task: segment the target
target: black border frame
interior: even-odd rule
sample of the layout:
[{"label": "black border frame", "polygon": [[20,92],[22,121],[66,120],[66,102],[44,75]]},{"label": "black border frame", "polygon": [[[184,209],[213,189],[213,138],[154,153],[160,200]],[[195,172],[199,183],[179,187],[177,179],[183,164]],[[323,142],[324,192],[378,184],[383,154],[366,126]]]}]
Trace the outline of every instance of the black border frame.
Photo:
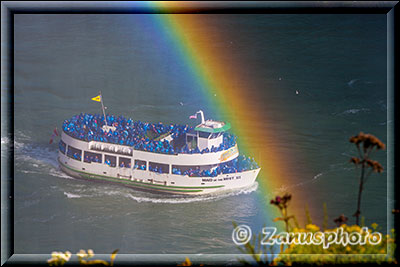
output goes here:
[{"label": "black border frame", "polygon": [[[375,1],[371,2],[361,1],[344,2],[310,1],[292,1],[284,2],[274,1],[268,2],[262,1],[246,2],[242,1],[236,2],[186,2],[174,3],[170,6],[165,6],[161,9],[154,9],[148,3],[125,1],[114,2],[106,1],[93,2],[79,1],[20,2],[10,1],[1,3],[1,82],[1,96],[2,100],[1,115],[1,136],[9,138],[7,154],[7,160],[1,162],[1,266],[34,264],[39,265],[47,265],[46,260],[50,258],[50,254],[14,254],[14,226],[13,222],[14,212],[13,192],[14,184],[13,180],[14,174],[14,80],[14,14],[164,14],[168,13],[175,14],[285,14],[387,14],[387,54],[388,102],[388,119],[393,121],[392,127],[388,131],[388,166],[392,165],[392,175],[388,174],[388,218],[393,218],[393,224],[388,223],[388,227],[393,228],[400,223],[398,214],[392,215],[391,208],[400,209],[396,199],[399,182],[394,179],[398,173],[395,163],[398,157],[399,143],[394,141],[398,132],[396,119],[398,112],[397,103],[399,84],[396,79],[399,75],[399,53],[394,47],[400,47],[398,34],[399,12],[398,1]],[[207,265],[223,264],[236,255],[228,254],[207,259],[197,255],[162,255],[158,258],[152,254],[145,255],[133,254],[135,258],[128,255],[118,255],[116,265],[175,265],[183,261],[185,256],[189,256],[195,263],[205,261]],[[397,238],[396,256],[399,255],[399,243]],[[102,255],[105,260],[110,255]],[[391,200],[395,200],[394,204],[390,204]]]}]

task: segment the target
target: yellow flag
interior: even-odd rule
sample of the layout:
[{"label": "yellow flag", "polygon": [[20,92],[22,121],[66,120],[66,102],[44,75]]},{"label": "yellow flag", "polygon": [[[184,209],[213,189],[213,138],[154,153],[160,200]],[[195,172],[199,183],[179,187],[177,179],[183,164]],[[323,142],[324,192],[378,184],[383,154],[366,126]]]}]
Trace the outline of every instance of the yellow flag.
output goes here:
[{"label": "yellow flag", "polygon": [[101,102],[101,95],[99,95],[97,96],[90,99],[97,102]]}]

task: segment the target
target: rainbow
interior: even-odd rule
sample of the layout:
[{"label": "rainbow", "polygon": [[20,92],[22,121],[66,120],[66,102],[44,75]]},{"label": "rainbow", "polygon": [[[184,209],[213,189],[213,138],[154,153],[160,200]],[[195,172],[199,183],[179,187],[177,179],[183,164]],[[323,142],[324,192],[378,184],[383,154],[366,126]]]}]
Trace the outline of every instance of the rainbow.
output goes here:
[{"label": "rainbow", "polygon": [[[251,68],[251,64],[242,61],[229,53],[229,50],[213,45],[221,41],[223,37],[212,33],[212,29],[203,14],[152,14],[155,24],[161,35],[168,39],[167,42],[178,56],[176,60],[182,61],[187,67],[193,81],[201,91],[200,93],[209,101],[210,106],[215,108],[214,114],[218,114],[231,123],[233,129],[240,140],[240,148],[241,154],[252,155],[262,168],[258,178],[259,187],[261,191],[259,202],[266,217],[265,223],[269,226],[274,225],[270,219],[280,215],[277,209],[268,203],[277,194],[282,195],[285,191],[284,185],[289,185],[296,181],[289,175],[290,165],[294,161],[293,156],[286,155],[272,145],[280,137],[280,133],[272,129],[267,131],[256,126],[260,123],[268,123],[268,116],[265,112],[265,107],[250,100],[258,97],[256,92],[260,92],[260,88],[255,88],[250,77],[244,74],[243,68]],[[159,2],[144,2],[145,5],[157,13],[179,13],[182,7],[192,10],[196,8],[193,3]],[[302,204],[295,209],[302,208],[298,213],[291,209],[296,215],[303,214],[305,192],[291,192],[293,196],[293,200]],[[251,99],[247,95],[248,91],[252,92]]]}]

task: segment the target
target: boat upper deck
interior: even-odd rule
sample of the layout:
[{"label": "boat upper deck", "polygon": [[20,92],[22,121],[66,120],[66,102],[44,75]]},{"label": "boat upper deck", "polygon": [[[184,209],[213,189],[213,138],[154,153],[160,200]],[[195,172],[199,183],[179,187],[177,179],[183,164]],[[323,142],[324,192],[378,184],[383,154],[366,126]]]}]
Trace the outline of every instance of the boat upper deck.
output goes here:
[{"label": "boat upper deck", "polygon": [[191,149],[179,140],[186,136],[186,133],[196,130],[192,126],[175,124],[165,125],[162,123],[146,123],[139,121],[134,121],[130,118],[126,118],[122,116],[118,116],[106,115],[107,127],[105,127],[104,115],[94,114],[81,114],[72,117],[72,118],[63,122],[63,129],[65,133],[74,138],[88,142],[95,141],[123,145],[132,147],[136,150],[146,151],[164,154],[176,154],[181,153],[185,154],[208,153],[223,151],[228,149],[236,145],[236,137],[232,134],[223,131],[223,141],[218,147],[206,148],[200,151],[198,147]]}]

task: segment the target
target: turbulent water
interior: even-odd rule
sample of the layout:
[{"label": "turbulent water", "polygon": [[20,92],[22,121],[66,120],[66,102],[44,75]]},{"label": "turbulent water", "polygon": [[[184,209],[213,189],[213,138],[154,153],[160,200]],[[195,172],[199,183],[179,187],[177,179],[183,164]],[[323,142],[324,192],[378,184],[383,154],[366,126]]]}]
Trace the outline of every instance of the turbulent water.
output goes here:
[{"label": "turbulent water", "polygon": [[[272,226],[264,205],[259,202],[266,197],[258,184],[242,190],[215,196],[179,198],[136,191],[120,186],[74,179],[60,171],[56,161],[58,143],[48,144],[55,125],[60,129],[63,120],[81,112],[100,113],[99,104],[89,100],[102,90],[108,112],[123,115],[144,121],[171,123],[188,123],[188,116],[202,108],[208,116],[219,119],[225,114],[216,114],[197,84],[190,76],[189,68],[150,15],[28,15],[16,14],[15,19],[15,46],[14,135],[15,253],[48,253],[55,250],[77,251],[82,248],[92,248],[98,253],[109,253],[118,247],[121,253],[238,253],[232,239],[232,221],[247,224],[256,232],[265,224]],[[294,183],[283,185],[294,194],[300,191],[308,195],[308,205],[314,207],[312,215],[318,223],[322,220],[322,203],[327,202],[330,227],[334,218],[343,213],[353,221],[351,215],[355,212],[358,172],[347,161],[357,151],[348,141],[349,137],[361,131],[372,133],[387,144],[387,115],[386,70],[386,15],[207,15],[207,22],[214,25],[212,34],[219,34],[217,45],[227,45],[241,62],[251,62],[242,69],[252,75],[249,79],[259,86],[257,103],[265,103],[265,114],[276,114],[266,122],[260,122],[261,129],[279,128],[281,135],[273,146],[291,155],[297,160],[290,168]],[[385,166],[384,174],[370,176],[363,197],[362,211],[367,224],[374,222],[386,227],[386,161],[387,151],[379,151],[372,156]],[[5,151],[11,140],[9,136],[2,136],[2,159],[6,157]]]}]

